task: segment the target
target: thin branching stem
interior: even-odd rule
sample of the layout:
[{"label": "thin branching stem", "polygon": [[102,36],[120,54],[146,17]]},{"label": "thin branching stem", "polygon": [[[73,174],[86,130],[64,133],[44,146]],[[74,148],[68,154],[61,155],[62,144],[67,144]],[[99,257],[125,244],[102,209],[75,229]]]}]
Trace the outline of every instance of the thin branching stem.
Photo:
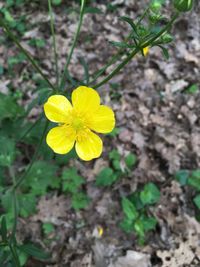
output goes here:
[{"label": "thin branching stem", "polygon": [[150,45],[156,40],[164,33],[168,31],[170,29],[174,22],[177,18],[179,14],[180,13],[176,13],[163,29],[161,30],[151,38],[148,40],[140,43],[128,56],[117,66],[115,68],[110,74],[97,84],[92,86],[92,87],[96,89],[98,88],[107,82],[115,76],[130,60],[142,49]]},{"label": "thin branching stem", "polygon": [[53,13],[52,8],[51,0],[48,0],[48,4],[50,17],[50,25],[52,37],[53,44],[54,58],[55,65],[56,81],[56,85],[57,89],[59,85],[59,75],[58,62],[58,58],[56,44],[55,30],[54,26],[55,22]]},{"label": "thin branching stem", "polygon": [[[121,58],[122,54],[122,53],[124,50],[124,48],[120,48],[116,54],[111,57],[111,58],[105,66],[104,66],[98,71],[94,74],[94,78],[93,79],[90,83],[91,84],[93,84],[100,76],[101,75],[106,71],[106,69],[115,63]],[[138,20],[136,24],[136,28],[138,26],[140,22],[144,19],[147,14],[148,10],[149,12],[149,8],[150,7],[146,8],[144,12]],[[131,31],[131,32],[125,39],[125,43],[127,43],[132,37],[133,31]],[[135,43],[137,42],[134,39]]]},{"label": "thin branching stem", "polygon": [[9,27],[5,24],[1,18],[0,19],[0,26],[4,29],[7,34],[13,41],[20,50],[22,51],[34,68],[43,78],[48,84],[53,91],[56,91],[56,89],[46,76],[42,71],[33,58],[27,50],[25,50],[18,40],[16,36],[10,31]]},{"label": "thin branching stem", "polygon": [[81,4],[79,20],[76,32],[74,38],[73,43],[72,41],[72,46],[71,46],[69,54],[67,58],[66,65],[65,63],[63,74],[61,80],[59,89],[60,88],[62,91],[65,82],[65,78],[68,70],[68,67],[70,63],[75,47],[80,33],[81,28],[83,21],[84,11],[86,0],[81,0]]}]

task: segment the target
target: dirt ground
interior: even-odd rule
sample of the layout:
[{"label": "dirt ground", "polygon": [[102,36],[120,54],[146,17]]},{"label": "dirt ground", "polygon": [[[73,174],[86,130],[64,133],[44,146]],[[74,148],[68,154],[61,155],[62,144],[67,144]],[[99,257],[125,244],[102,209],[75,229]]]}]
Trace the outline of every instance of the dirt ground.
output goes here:
[{"label": "dirt ground", "polygon": [[[158,48],[151,48],[149,54],[146,58],[139,55],[130,62],[111,82],[118,84],[118,97],[113,96],[110,84],[101,87],[99,91],[105,102],[113,108],[116,113],[117,126],[121,132],[113,138],[104,137],[104,152],[102,157],[90,163],[85,163],[78,160],[71,161],[70,165],[75,165],[82,175],[88,179],[84,189],[92,200],[88,208],[78,212],[73,211],[70,206],[68,197],[61,195],[56,191],[39,200],[37,214],[27,219],[20,219],[18,227],[19,234],[36,242],[52,253],[52,261],[44,263],[30,259],[27,266],[68,267],[169,267],[200,267],[200,248],[199,243],[200,225],[195,218],[195,211],[191,204],[192,191],[179,185],[172,177],[177,170],[184,169],[191,170],[200,166],[200,90],[194,94],[186,94],[184,90],[194,83],[200,86],[200,6],[198,2],[193,12],[182,15],[176,23],[173,29],[175,40],[169,49],[170,59],[165,61]],[[83,73],[83,69],[78,60],[80,56],[84,57],[92,72],[99,69],[116,50],[108,41],[119,41],[126,37],[128,26],[118,18],[124,14],[134,18],[140,14],[149,1],[145,0],[138,1],[120,0],[113,1],[119,6],[114,12],[106,10],[106,6],[110,1],[104,1],[97,1],[92,5],[101,9],[104,13],[86,15],[77,47],[75,51],[70,69],[77,80]],[[150,211],[158,219],[157,229],[148,235],[146,245],[138,246],[135,234],[126,234],[118,226],[122,216],[120,197],[125,196],[139,188],[149,181],[155,182],[161,190],[161,198],[159,204]],[[23,37],[22,43],[34,55],[42,61],[43,70],[55,81],[52,72],[52,63],[50,59],[52,55],[49,22],[46,4],[42,2],[39,13],[33,4],[28,5],[25,10],[17,10],[17,14],[21,15],[28,12],[30,21],[35,27]],[[114,148],[118,149],[123,156],[130,151],[138,155],[138,164],[131,174],[116,183],[112,188],[100,188],[94,186],[95,175],[108,161],[108,152]],[[76,25],[78,14],[73,13],[67,14],[61,6],[55,9],[56,35],[59,51],[59,67],[63,66]],[[42,37],[47,40],[49,48],[44,50],[36,49],[27,45],[27,41],[30,36]],[[42,241],[41,222],[53,222],[56,230],[46,243]],[[16,85],[25,88],[29,84],[22,84],[20,80],[21,68]],[[98,236],[98,227],[103,227],[103,236]],[[33,109],[31,116],[36,116],[40,111]],[[64,1],[63,5],[68,2],[72,5],[71,1]]]}]

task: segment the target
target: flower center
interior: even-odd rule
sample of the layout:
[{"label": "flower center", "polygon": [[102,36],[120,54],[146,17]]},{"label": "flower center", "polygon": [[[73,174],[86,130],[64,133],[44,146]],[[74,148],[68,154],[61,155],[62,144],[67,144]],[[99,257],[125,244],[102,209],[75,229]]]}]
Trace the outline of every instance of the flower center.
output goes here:
[{"label": "flower center", "polygon": [[78,117],[75,117],[74,119],[73,117],[72,126],[75,130],[79,130],[83,128],[84,124],[82,119]]}]

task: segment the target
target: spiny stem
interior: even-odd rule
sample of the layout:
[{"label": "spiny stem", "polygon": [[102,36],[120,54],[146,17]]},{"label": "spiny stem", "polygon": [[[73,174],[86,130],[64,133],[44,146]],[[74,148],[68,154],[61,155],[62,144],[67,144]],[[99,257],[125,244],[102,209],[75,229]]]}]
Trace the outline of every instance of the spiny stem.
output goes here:
[{"label": "spiny stem", "polygon": [[138,52],[142,49],[150,45],[171,27],[173,23],[177,18],[179,14],[180,13],[176,13],[172,18],[168,24],[159,32],[153,36],[153,37],[148,40],[144,42],[142,42],[119,64],[110,74],[97,84],[92,86],[92,87],[96,89],[98,88],[107,82],[123,68]]},{"label": "spiny stem", "polygon": [[71,58],[73,54],[74,49],[76,45],[80,31],[82,25],[84,13],[84,11],[86,0],[81,0],[81,3],[80,14],[78,26],[76,31],[72,45],[70,49],[69,55],[68,55],[66,63],[64,69],[60,84],[60,87],[58,87],[62,90],[64,85],[66,73],[67,73],[69,64],[70,64]]},{"label": "spiny stem", "polygon": [[0,26],[3,27],[8,36],[11,38],[18,48],[22,51],[34,68],[43,78],[53,90],[54,91],[56,91],[56,89],[46,76],[39,67],[34,60],[28,51],[24,49],[22,45],[20,43],[17,38],[10,30],[8,26],[4,23],[2,19],[0,19]]},{"label": "spiny stem", "polygon": [[59,76],[58,63],[58,59],[56,45],[55,31],[54,26],[55,21],[54,20],[52,9],[51,0],[48,0],[48,4],[50,16],[50,24],[52,37],[53,43],[54,57],[55,65],[56,81],[56,85],[58,89],[59,83]]}]

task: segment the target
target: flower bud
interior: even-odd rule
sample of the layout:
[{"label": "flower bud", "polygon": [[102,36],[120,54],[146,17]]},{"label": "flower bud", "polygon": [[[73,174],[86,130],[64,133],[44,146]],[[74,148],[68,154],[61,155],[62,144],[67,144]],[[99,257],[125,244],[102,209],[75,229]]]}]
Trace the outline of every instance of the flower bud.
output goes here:
[{"label": "flower bud", "polygon": [[173,41],[173,36],[167,33],[163,34],[161,37],[162,43],[169,43]]},{"label": "flower bud", "polygon": [[182,12],[186,12],[190,11],[193,7],[193,0],[174,0],[174,6],[178,11]]},{"label": "flower bud", "polygon": [[152,10],[154,13],[158,13],[160,10],[162,6],[162,1],[158,0],[153,0],[150,5],[151,12]]}]

